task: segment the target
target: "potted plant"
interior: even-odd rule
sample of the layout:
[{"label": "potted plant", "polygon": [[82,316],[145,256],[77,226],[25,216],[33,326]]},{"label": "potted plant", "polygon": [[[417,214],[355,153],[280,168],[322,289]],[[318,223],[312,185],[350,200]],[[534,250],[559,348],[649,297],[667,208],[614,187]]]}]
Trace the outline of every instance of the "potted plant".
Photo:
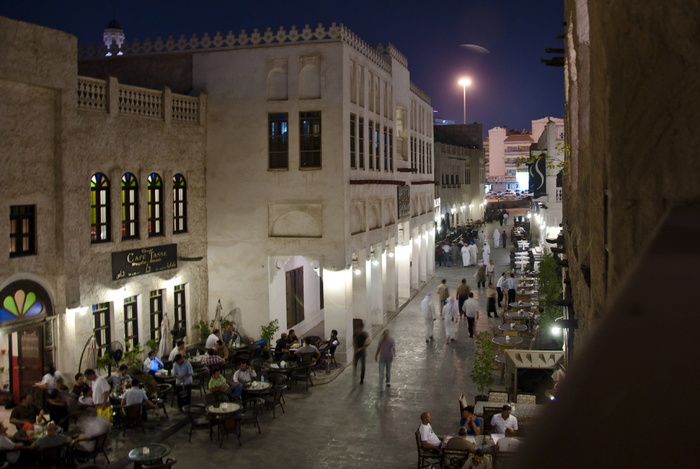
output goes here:
[{"label": "potted plant", "polygon": [[110,370],[114,363],[111,354],[105,353],[96,359],[96,367],[98,370],[103,369],[109,375]]},{"label": "potted plant", "polygon": [[265,348],[269,346],[275,334],[279,329],[279,322],[276,318],[275,320],[271,321],[266,325],[261,325],[261,338],[266,339]]},{"label": "potted plant", "polygon": [[543,309],[542,314],[538,322],[541,328],[545,328],[549,324],[561,315],[561,307],[552,305],[552,301],[560,298],[562,294],[562,283],[560,271],[556,263],[554,256],[547,250],[543,255],[539,265],[538,278],[539,282],[540,302],[541,309]]},{"label": "potted plant", "polygon": [[149,349],[151,351],[158,352],[159,340],[154,339],[150,339],[146,341],[146,345]]},{"label": "potted plant", "polygon": [[474,358],[474,366],[469,376],[476,385],[479,395],[475,396],[475,401],[484,400],[488,400],[484,393],[490,388],[494,381],[493,370],[496,363],[496,355],[492,347],[492,336],[490,332],[485,331],[478,334],[476,338],[476,348]]},{"label": "potted plant", "polygon": [[[193,328],[198,332],[199,337],[199,341],[198,343],[202,344],[202,345],[206,343],[206,340],[211,333],[211,326],[207,322],[203,320],[199,320],[198,322],[194,324]],[[212,323],[213,325],[213,320]]]},{"label": "potted plant", "polygon": [[141,369],[143,359],[142,354],[144,351],[140,344],[132,346],[128,342],[126,345],[126,349],[121,360],[121,364],[126,365],[130,370],[135,368],[137,369]]}]

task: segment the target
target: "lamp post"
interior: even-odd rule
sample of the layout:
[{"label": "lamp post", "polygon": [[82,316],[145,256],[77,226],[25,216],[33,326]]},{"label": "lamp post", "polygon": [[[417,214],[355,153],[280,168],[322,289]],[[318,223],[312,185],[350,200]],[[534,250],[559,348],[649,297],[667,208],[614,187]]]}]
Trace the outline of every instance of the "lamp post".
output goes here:
[{"label": "lamp post", "polygon": [[464,122],[462,123],[466,124],[466,88],[471,85],[472,82],[470,78],[466,77],[465,78],[461,78],[458,82],[459,85],[463,87],[463,108],[464,112],[463,116]]}]

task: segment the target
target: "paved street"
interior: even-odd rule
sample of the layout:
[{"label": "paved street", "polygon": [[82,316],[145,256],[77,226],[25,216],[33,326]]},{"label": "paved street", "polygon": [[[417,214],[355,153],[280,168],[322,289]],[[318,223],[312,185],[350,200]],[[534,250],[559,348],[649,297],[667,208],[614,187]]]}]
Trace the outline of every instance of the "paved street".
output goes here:
[{"label": "paved street", "polygon": [[[460,267],[438,267],[435,276],[388,326],[396,342],[397,354],[392,371],[392,387],[378,388],[378,365],[373,359],[379,337],[375,337],[368,354],[367,373],[364,385],[359,385],[359,377],[354,380],[352,366],[348,367],[332,382],[301,391],[299,385],[286,395],[285,415],[279,413],[273,421],[271,411],[265,411],[261,418],[262,435],[250,424],[243,427],[241,448],[232,436],[219,451],[217,442],[210,442],[207,429],[195,431],[191,444],[187,442],[189,424],[172,435],[140,435],[137,430],[130,430],[126,440],[119,438],[111,443],[115,461],[123,457],[129,447],[148,440],[162,440],[173,448],[171,456],[177,458],[179,468],[216,467],[233,464],[237,467],[256,467],[262,464],[274,468],[349,468],[353,467],[408,468],[416,465],[415,431],[419,424],[419,414],[425,410],[432,414],[433,426],[438,434],[457,431],[459,417],[457,398],[462,391],[472,403],[476,390],[468,376],[471,369],[474,349],[473,339],[469,339],[465,321],[456,325],[456,342],[446,345],[441,321],[435,321],[435,340],[427,345],[423,338],[423,322],[420,312],[420,303],[427,292],[435,293],[441,279],[446,277],[450,292],[454,292],[461,278],[465,277],[473,290],[476,285],[475,268]],[[492,248],[492,256],[497,266],[496,276],[507,269],[508,250]],[[488,329],[488,320],[483,313],[477,324],[477,332]],[[485,290],[479,290],[479,300],[485,313]],[[182,418],[174,408],[170,416],[177,421]],[[122,460],[109,467],[125,467],[127,461]],[[489,237],[494,227],[484,229]]]}]

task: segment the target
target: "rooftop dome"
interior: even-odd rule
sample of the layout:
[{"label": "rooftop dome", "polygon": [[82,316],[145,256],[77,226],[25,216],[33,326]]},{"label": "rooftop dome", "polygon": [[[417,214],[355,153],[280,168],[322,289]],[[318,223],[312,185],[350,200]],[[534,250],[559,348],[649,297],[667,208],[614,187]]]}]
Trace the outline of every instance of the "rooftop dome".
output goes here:
[{"label": "rooftop dome", "polygon": [[113,19],[107,24],[106,29],[122,29],[121,25],[120,24],[116,19]]}]

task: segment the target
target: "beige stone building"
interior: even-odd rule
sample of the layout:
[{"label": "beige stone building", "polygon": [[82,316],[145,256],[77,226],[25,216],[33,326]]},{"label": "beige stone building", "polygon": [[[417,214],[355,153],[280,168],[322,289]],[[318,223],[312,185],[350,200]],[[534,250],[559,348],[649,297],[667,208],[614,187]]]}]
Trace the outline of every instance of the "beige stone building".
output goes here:
[{"label": "beige stone building", "polygon": [[44,366],[53,365],[67,373],[76,372],[84,345],[92,335],[102,353],[113,341],[144,344],[148,339],[160,337],[161,324],[167,318],[171,326],[190,328],[195,314],[205,309],[208,301],[206,252],[205,155],[206,97],[176,95],[167,89],[152,90],[120,84],[116,79],[100,80],[77,75],[77,38],[61,32],[0,17],[0,158],[3,170],[2,198],[5,216],[0,217],[0,232],[9,242],[9,252],[0,258],[0,370],[0,382],[10,384],[16,396],[41,379]]},{"label": "beige stone building", "polygon": [[283,331],[292,327],[302,335],[324,321],[324,335],[337,328],[343,341],[341,356],[350,344],[353,319],[363,319],[369,325],[381,325],[424,284],[434,271],[434,187],[432,111],[429,97],[411,82],[407,59],[392,45],[371,47],[342,25],[259,32],[196,37],[185,42],[170,39],[144,43],[123,43],[123,56],[105,58],[103,49],[85,49],[80,73],[96,76],[110,74],[129,84],[145,86],[167,86],[183,94],[200,88],[207,93],[207,258],[209,274],[209,316],[220,299],[224,316],[232,319],[245,335],[258,337],[261,326],[277,318]]}]

